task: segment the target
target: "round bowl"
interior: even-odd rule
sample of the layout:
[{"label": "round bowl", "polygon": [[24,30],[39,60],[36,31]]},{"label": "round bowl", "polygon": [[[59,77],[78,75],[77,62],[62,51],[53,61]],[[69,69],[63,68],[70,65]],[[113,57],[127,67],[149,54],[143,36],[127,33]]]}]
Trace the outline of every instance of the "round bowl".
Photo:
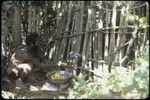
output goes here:
[{"label": "round bowl", "polygon": [[[53,70],[55,71],[51,71],[46,74],[46,75],[50,80],[51,82],[56,83],[64,83],[68,81],[70,77],[71,78],[72,77],[72,73],[67,71],[57,70]],[[60,74],[58,75],[65,77],[62,79],[58,79],[60,80],[56,79],[58,80],[50,78],[53,77],[51,76],[57,74],[55,73]]]}]

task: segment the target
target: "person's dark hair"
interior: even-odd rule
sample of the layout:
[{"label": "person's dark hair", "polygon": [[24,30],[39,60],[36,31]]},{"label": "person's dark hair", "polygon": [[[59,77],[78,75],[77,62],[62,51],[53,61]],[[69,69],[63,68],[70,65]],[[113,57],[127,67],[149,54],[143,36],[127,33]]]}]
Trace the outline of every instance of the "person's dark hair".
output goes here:
[{"label": "person's dark hair", "polygon": [[27,34],[25,41],[26,44],[28,45],[33,44],[33,46],[36,42],[38,37],[38,34],[35,32],[29,32],[31,33]]}]

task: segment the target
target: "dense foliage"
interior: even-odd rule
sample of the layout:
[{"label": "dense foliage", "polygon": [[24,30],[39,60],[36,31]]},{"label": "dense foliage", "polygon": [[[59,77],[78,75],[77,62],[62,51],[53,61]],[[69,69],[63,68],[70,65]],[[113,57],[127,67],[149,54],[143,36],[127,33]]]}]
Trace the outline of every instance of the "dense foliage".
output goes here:
[{"label": "dense foliage", "polygon": [[[110,73],[107,77],[102,80],[104,82],[100,82],[96,81],[95,82],[85,81],[85,76],[81,76],[76,79],[78,80],[74,80],[74,88],[69,90],[69,97],[67,98],[100,98],[107,93],[107,95],[108,95],[110,91],[111,94],[110,95],[114,93],[116,95],[120,96],[124,98],[139,98],[144,99],[142,98],[147,98],[149,94],[149,47],[147,46],[143,52],[141,56],[138,60],[131,64],[137,68],[133,71],[129,70],[126,68],[120,67],[113,69],[112,73]],[[108,98],[110,97],[106,97],[104,98]],[[108,91],[109,89],[109,92]]]}]

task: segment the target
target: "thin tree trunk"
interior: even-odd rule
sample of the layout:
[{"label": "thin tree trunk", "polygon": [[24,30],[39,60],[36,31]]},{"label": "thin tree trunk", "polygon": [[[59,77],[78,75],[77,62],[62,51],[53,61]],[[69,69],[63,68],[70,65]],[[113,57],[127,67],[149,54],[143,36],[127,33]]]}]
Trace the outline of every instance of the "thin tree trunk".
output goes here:
[{"label": "thin tree trunk", "polygon": [[[56,13],[56,25],[55,34],[57,35],[59,33],[60,19],[59,17],[60,11],[61,8],[60,8],[61,7],[60,3],[60,1],[56,1],[56,11],[55,9]],[[51,54],[52,55],[52,59],[50,60],[55,61],[56,60],[56,56],[57,46],[57,42],[59,41],[54,41],[54,45],[51,49],[50,55]],[[59,8],[59,6],[59,4],[60,6]]]},{"label": "thin tree trunk", "polygon": [[[65,13],[66,11],[66,1],[61,1],[62,5],[60,7],[59,15],[58,13],[57,16],[60,16],[61,13],[61,17],[59,21],[58,22],[58,26],[56,32],[58,33],[57,36],[62,36],[65,34],[58,34],[60,33],[64,31],[65,31],[66,21],[67,17],[66,19],[66,16],[63,16],[67,14]],[[56,60],[60,60],[61,59],[62,60],[63,59],[62,44],[63,38],[61,38],[57,40],[55,44],[56,48],[55,50],[56,50],[54,55],[54,59]],[[58,5],[59,7],[59,4]]]},{"label": "thin tree trunk", "polygon": [[13,30],[14,38],[14,47],[16,48],[20,45],[21,41],[21,11],[20,6],[16,1],[16,4],[14,4],[14,12],[15,10],[14,17],[14,26]]},{"label": "thin tree trunk", "polygon": [[6,23],[6,7],[4,3],[2,5],[2,17],[1,18],[2,24],[1,29],[2,27],[2,38],[1,36],[2,42],[2,49],[1,53],[5,56],[6,56],[6,51],[7,47],[6,49],[7,45],[7,41],[6,43],[8,33],[8,29]]},{"label": "thin tree trunk", "polygon": [[[114,52],[115,44],[115,33],[116,19],[116,10],[117,4],[114,4],[112,15],[112,21],[111,19],[112,27],[115,29],[112,29],[110,37],[110,45],[109,48],[110,46],[109,53],[110,54]],[[111,67],[114,60],[115,55],[111,55],[109,58],[108,62],[109,64],[109,68],[108,69],[110,73],[111,71]]]},{"label": "thin tree trunk", "polygon": [[[134,52],[131,48],[129,51],[129,45],[131,45],[129,40],[129,44],[126,52],[125,57],[127,57],[127,52],[131,52],[132,56],[133,55],[135,61],[139,60],[138,59],[139,53],[139,49],[138,49],[140,45],[138,45],[138,41],[139,37],[136,33],[135,39],[136,38],[133,43],[132,46],[133,44]],[[125,61],[121,64],[125,66],[126,66],[128,62],[126,61],[128,60],[123,60]],[[134,8],[133,11],[133,15],[136,15],[136,12]],[[135,63],[135,66],[139,65],[136,63]],[[135,23],[134,22],[135,25],[134,26],[137,24]],[[135,67],[132,68],[133,70],[134,68]],[[132,38],[132,37],[131,36],[131,38]],[[134,54],[132,54],[132,53],[133,53]],[[128,54],[128,56],[129,56],[129,55]]]},{"label": "thin tree trunk", "polygon": [[[123,29],[120,29],[118,32],[117,43],[116,44],[117,48],[118,48],[124,44],[125,42],[125,37],[126,37],[123,31]],[[125,11],[125,7],[123,7],[120,14],[120,21],[119,25],[122,26],[126,25],[125,24],[125,14],[126,16]],[[118,54],[116,54],[116,61],[119,61],[119,65],[121,68],[121,61],[123,57],[124,51],[124,49],[122,49],[118,51]]]},{"label": "thin tree trunk", "polygon": [[[103,48],[104,50],[103,45],[104,45],[103,40],[103,36],[102,31],[98,31],[100,32],[96,32],[93,37],[93,47],[94,45],[93,50],[94,58],[99,59],[97,60],[102,60],[103,58]],[[102,75],[102,71],[103,65],[104,64],[95,62],[94,65],[94,70],[95,74],[100,75]],[[98,19],[98,23],[97,24],[99,25],[97,25],[99,29],[102,28],[103,28],[103,23],[102,18],[104,15],[104,13],[99,13],[103,11],[104,10],[100,9],[99,12],[97,19]],[[95,80],[98,80],[100,78],[94,77]]]},{"label": "thin tree trunk", "polygon": [[[127,33],[127,29],[122,29],[122,33],[120,42],[120,46],[124,45],[126,41],[126,35],[123,33]],[[120,67],[121,67],[125,66],[122,64],[122,60],[124,59],[124,55],[125,49],[123,47],[120,51],[119,58]],[[125,9],[124,13],[125,13],[125,17],[123,25],[124,26],[128,27],[127,26],[128,23],[126,19],[127,18],[126,15],[130,14],[129,13],[129,6],[130,8],[129,4]]]},{"label": "thin tree trunk", "polygon": [[[79,23],[80,21],[79,29],[79,33],[83,31],[83,22],[84,8],[84,3],[85,5],[84,1],[80,1],[80,9],[81,7],[80,14],[80,18],[79,16],[80,20]],[[79,47],[78,45],[77,52],[81,53],[82,49],[82,45],[81,43]],[[81,38],[79,35],[79,41],[82,42],[81,39],[82,39],[82,35]]]},{"label": "thin tree trunk", "polygon": [[[90,46],[89,48],[90,50],[89,58],[94,58],[95,50],[97,47],[96,45],[95,47],[96,37],[95,35],[98,35],[95,33],[93,34],[89,34],[90,36],[90,44],[89,42]],[[91,22],[90,27],[89,25],[90,30],[96,29],[96,8],[91,8],[91,16],[90,20]],[[89,61],[89,66],[90,70],[94,70],[94,62],[93,61]],[[91,6],[96,6],[96,1],[91,1]],[[90,78],[94,79],[93,78],[93,73],[90,73]],[[102,55],[97,55],[100,56]]]},{"label": "thin tree trunk", "polygon": [[1,28],[2,30],[2,35],[1,40],[2,38],[1,49],[1,67],[2,77],[4,75],[6,70],[7,70],[6,64],[6,60],[7,54],[6,56],[7,52],[6,54],[7,48],[7,41],[6,43],[8,34],[8,28],[6,24],[6,11],[7,11],[5,3],[2,3],[2,14],[1,12],[2,16],[1,18],[2,24]]},{"label": "thin tree trunk", "polygon": [[[75,12],[73,18],[74,18],[72,28],[72,30],[78,30],[74,32],[72,32],[72,35],[79,34],[77,33],[82,32],[83,22],[83,17],[84,9],[83,11],[84,6],[83,2],[79,2],[81,1],[77,2],[77,5],[75,9],[80,9],[80,11]],[[71,51],[76,52],[80,52],[81,38],[81,36],[75,36],[77,37],[72,37],[72,42]]]},{"label": "thin tree trunk", "polygon": [[[62,10],[63,6],[61,5],[60,5],[62,1],[58,2],[57,3],[57,10],[58,8],[57,13],[57,23],[56,21],[57,24],[55,32],[57,35],[57,36],[61,35],[59,33],[61,32],[61,28],[62,24],[63,20],[62,22],[63,17],[61,15],[61,19],[60,16],[60,12],[62,14]],[[53,60],[54,62],[57,58],[59,47],[59,43],[61,42],[60,38],[59,40],[55,41],[54,46],[55,44],[55,51],[53,56]]]},{"label": "thin tree trunk", "polygon": [[[149,27],[146,27],[144,31],[144,36],[142,44],[140,48],[140,52],[142,52],[143,51],[145,46],[148,39],[148,33]],[[146,6],[146,15],[147,23],[149,23],[149,5],[147,1]]]},{"label": "thin tree trunk", "polygon": [[[76,29],[74,30],[79,30],[79,32],[80,34],[83,30],[83,22],[84,8],[84,1],[80,1],[79,4],[80,2],[79,7],[80,8],[81,8],[79,13],[78,14],[76,21],[77,20],[78,21],[78,25]],[[82,47],[82,38],[84,37],[80,36],[78,37],[77,38],[77,42],[76,47],[77,45],[76,52],[77,52],[81,54],[83,52],[81,52],[83,48]],[[81,67],[82,65],[82,59],[77,62],[77,66]],[[79,75],[81,71],[81,69],[77,69],[76,74]],[[79,19],[81,20],[78,20]]]},{"label": "thin tree trunk", "polygon": [[[88,47],[87,49],[88,45],[89,39],[88,41],[89,37],[89,34],[87,33],[85,33],[84,41],[83,45],[82,58],[82,62],[83,60],[82,65],[83,67],[88,68],[86,57],[87,57],[87,51]],[[91,24],[90,21],[90,17],[91,13],[88,8],[88,14],[87,18],[86,31],[90,30],[89,29],[89,24]]]},{"label": "thin tree trunk", "polygon": [[22,3],[22,12],[21,16],[22,22],[22,26],[21,29],[22,27],[22,32],[24,36],[25,36],[25,35],[28,31],[28,1],[26,1]]},{"label": "thin tree trunk", "polygon": [[39,29],[40,25],[40,15],[37,15],[36,18],[36,27],[35,25],[36,29],[36,31],[39,35],[40,31]]},{"label": "thin tree trunk", "polygon": [[[92,41],[93,37],[93,34],[85,33],[85,37],[84,42],[82,55],[83,55],[82,61],[83,59],[83,65],[85,68],[93,70],[93,62],[91,61],[87,61],[86,58],[88,57],[89,58],[93,58],[93,45]],[[96,11],[95,13],[95,9],[93,8],[88,8],[88,15],[86,27],[86,31],[92,30],[92,29],[96,27],[93,27],[97,25],[94,25],[96,21],[95,16],[94,18]],[[94,1],[91,1],[91,4],[94,5]],[[88,73],[87,71],[86,73]]]},{"label": "thin tree trunk", "polygon": [[[108,56],[108,52],[109,48],[108,50],[109,42],[109,30],[106,30],[105,38],[104,51],[104,58]],[[105,22],[106,20],[106,24],[105,28],[109,27],[110,17],[110,13],[108,9],[108,5],[106,3],[106,17]],[[104,62],[103,67],[103,73],[106,74],[108,73],[108,64],[105,64]]]},{"label": "thin tree trunk", "polygon": [[[65,48],[66,38],[64,38],[60,39],[59,43],[60,42],[58,46],[59,48],[57,58],[62,60],[64,56]],[[66,1],[63,1],[63,6],[62,4],[64,12],[61,14],[65,14],[62,19],[62,23],[61,30],[60,32],[64,32],[65,30],[67,19],[67,5],[66,7],[67,3]],[[66,33],[63,33],[62,36],[63,37]],[[60,48],[61,48],[61,49],[60,50]]]},{"label": "thin tree trunk", "polygon": [[29,8],[29,12],[28,25],[28,32],[34,32],[36,28],[36,18],[35,20],[36,16],[36,8],[34,6],[30,5]]},{"label": "thin tree trunk", "polygon": [[[67,15],[68,13],[67,18],[67,22],[65,30],[66,29],[65,31],[69,31],[70,29],[70,27],[73,15],[72,12],[72,6],[71,8],[72,1],[69,2],[68,12]],[[66,43],[64,47],[65,47],[64,55],[64,59],[68,58],[70,50],[69,51],[70,46],[70,42],[68,42],[72,40],[69,38],[67,38],[65,43]],[[67,35],[70,35],[70,32],[68,32]]]}]

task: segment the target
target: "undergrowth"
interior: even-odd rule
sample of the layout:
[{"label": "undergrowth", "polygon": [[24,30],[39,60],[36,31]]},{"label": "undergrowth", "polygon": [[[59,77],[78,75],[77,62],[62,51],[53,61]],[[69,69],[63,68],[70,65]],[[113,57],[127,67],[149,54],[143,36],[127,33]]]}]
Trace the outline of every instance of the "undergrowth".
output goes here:
[{"label": "undergrowth", "polygon": [[126,68],[122,67],[117,67],[102,80],[105,81],[105,85],[104,85],[97,81],[93,82],[89,81],[85,81],[85,76],[81,75],[77,77],[73,80],[74,82],[74,87],[69,89],[69,94],[68,98],[74,99],[77,98],[95,98],[98,96],[99,98],[104,94],[103,89],[107,89],[111,91],[108,92],[114,93],[117,95],[122,96],[125,98],[134,98],[143,99],[148,97],[149,95],[149,49],[147,46],[143,52],[142,56],[137,59],[137,61],[130,61],[133,62],[130,66],[135,67],[135,70],[130,70]]}]

